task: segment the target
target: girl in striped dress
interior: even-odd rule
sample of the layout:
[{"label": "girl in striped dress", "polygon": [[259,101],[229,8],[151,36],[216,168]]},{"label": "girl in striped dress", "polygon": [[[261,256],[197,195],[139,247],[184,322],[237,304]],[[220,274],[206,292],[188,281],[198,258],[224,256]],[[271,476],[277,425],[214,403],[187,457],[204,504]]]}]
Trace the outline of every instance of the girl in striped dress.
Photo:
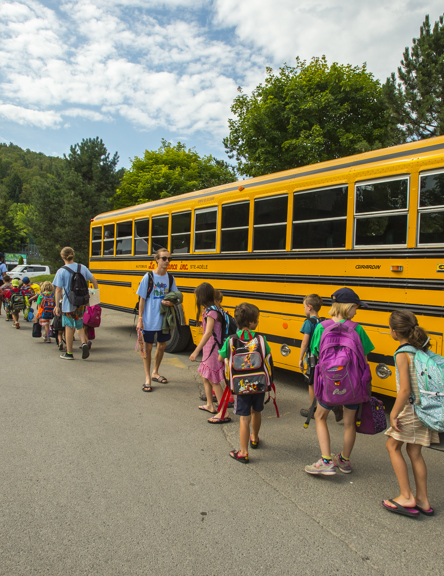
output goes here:
[{"label": "girl in striped dress", "polygon": [[[419,399],[419,393],[414,362],[414,354],[408,352],[402,353],[402,348],[408,345],[425,350],[430,346],[430,340],[424,330],[420,327],[414,314],[408,311],[400,310],[392,313],[389,320],[390,329],[392,337],[400,343],[395,359],[396,371],[397,397],[390,415],[390,422],[391,426],[385,433],[388,437],[386,445],[400,488],[400,494],[396,498],[383,501],[383,505],[388,511],[412,517],[419,517],[420,513],[430,516],[434,514],[427,496],[427,468],[421,452],[423,446],[428,446],[432,443],[439,443],[438,433],[425,427],[419,420],[410,401],[413,392],[415,399]],[[409,480],[407,465],[401,450],[404,443],[412,466],[416,487],[416,496],[412,491]]]}]

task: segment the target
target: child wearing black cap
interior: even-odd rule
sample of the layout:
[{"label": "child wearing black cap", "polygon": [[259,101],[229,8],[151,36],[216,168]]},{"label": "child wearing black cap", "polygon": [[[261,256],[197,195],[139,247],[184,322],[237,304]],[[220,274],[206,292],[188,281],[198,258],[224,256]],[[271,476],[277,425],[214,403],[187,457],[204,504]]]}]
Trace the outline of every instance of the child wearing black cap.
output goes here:
[{"label": "child wearing black cap", "polygon": [[[318,402],[318,406],[315,414],[316,428],[321,451],[321,458],[312,465],[304,467],[308,474],[335,475],[338,467],[342,473],[351,473],[350,456],[356,437],[355,418],[359,404],[344,405],[344,439],[342,451],[337,455],[331,455],[330,438],[327,423],[328,414],[333,407]],[[353,319],[359,307],[368,308],[367,304],[361,301],[356,293],[352,289],[344,287],[338,290],[332,295],[332,306],[329,314],[333,321],[337,323]],[[316,326],[310,345],[312,353],[318,357],[322,337],[325,328],[322,322]],[[358,323],[355,328],[363,347],[363,351],[365,358],[375,348],[362,327]]]}]

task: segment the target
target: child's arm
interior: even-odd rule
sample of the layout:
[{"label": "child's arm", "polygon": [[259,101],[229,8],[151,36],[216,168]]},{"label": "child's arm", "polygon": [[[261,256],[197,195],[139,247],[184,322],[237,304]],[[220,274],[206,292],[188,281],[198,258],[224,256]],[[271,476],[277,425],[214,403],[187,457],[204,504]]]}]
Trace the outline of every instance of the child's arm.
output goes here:
[{"label": "child's arm", "polygon": [[397,432],[402,431],[398,420],[398,416],[408,401],[411,391],[409,369],[409,360],[406,353],[401,353],[396,356],[396,362],[398,367],[400,388],[394,405],[390,415],[390,424]]},{"label": "child's arm", "polygon": [[306,352],[307,351],[310,339],[310,335],[308,334],[304,334],[302,341],[300,352],[299,365],[300,369],[303,370],[303,359]]},{"label": "child's arm", "polygon": [[206,321],[206,330],[200,342],[193,353],[190,356],[190,361],[194,362],[202,349],[206,343],[207,343],[211,336],[213,331],[215,320],[211,316],[207,316]]}]

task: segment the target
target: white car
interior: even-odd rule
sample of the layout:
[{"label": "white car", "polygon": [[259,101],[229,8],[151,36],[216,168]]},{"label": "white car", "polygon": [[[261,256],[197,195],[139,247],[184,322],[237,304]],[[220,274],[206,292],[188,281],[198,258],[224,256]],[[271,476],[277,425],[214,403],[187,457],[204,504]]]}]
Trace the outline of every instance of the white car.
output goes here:
[{"label": "white car", "polygon": [[11,270],[8,273],[11,279],[21,279],[26,276],[30,278],[42,275],[47,275],[51,274],[49,266],[37,265],[33,265],[29,264],[27,265],[20,265],[15,267]]}]

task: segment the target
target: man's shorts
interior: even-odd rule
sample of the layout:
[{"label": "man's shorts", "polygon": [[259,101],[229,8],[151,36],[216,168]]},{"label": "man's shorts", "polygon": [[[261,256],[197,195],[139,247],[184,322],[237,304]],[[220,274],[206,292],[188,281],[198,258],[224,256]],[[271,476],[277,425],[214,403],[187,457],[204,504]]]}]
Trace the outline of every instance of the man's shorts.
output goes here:
[{"label": "man's shorts", "polygon": [[62,326],[70,328],[79,330],[83,328],[83,317],[79,319],[76,319],[71,315],[63,313],[62,318]]},{"label": "man's shorts", "polygon": [[[344,405],[344,407],[350,410],[356,410],[359,408],[359,404],[352,404],[350,405]],[[319,405],[328,410],[331,410],[335,407],[333,406],[325,405],[318,401]]]},{"label": "man's shorts", "polygon": [[144,340],[146,343],[153,344],[156,335],[157,333],[157,343],[161,343],[169,341],[171,337],[170,333],[166,334],[162,333],[162,330],[154,331],[149,331],[143,330],[143,336]]},{"label": "man's shorts", "polygon": [[265,393],[260,393],[258,394],[234,395],[234,413],[240,416],[251,416],[251,408],[256,412],[261,412],[264,408]]}]

